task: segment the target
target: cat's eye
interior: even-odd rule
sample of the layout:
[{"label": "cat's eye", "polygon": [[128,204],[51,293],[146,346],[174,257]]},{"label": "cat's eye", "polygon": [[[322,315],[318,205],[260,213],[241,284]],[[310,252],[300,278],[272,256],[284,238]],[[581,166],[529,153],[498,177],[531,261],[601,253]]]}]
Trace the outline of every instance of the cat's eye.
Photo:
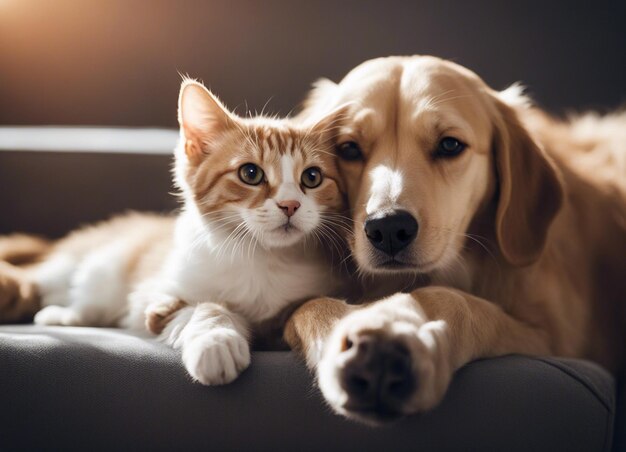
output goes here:
[{"label": "cat's eye", "polygon": [[319,186],[322,182],[323,178],[320,168],[316,167],[311,167],[302,172],[301,181],[302,185],[308,188],[315,188]]},{"label": "cat's eye", "polygon": [[452,137],[443,137],[439,142],[436,149],[435,154],[436,157],[453,157],[457,156],[462,153],[466,149],[466,145],[457,139]]},{"label": "cat's eye", "polygon": [[345,160],[352,161],[359,160],[363,158],[362,152],[359,146],[356,142],[352,141],[348,141],[340,144],[337,148],[337,152],[340,158]]},{"label": "cat's eye", "polygon": [[263,181],[264,177],[264,173],[262,169],[258,166],[252,163],[246,163],[239,168],[239,177],[241,181],[249,185],[259,185]]}]

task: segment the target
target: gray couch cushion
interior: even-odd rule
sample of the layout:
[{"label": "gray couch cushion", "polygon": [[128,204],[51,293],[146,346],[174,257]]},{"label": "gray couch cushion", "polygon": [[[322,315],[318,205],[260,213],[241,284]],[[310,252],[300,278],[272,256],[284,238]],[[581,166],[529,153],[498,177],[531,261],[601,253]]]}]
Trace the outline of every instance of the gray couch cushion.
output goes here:
[{"label": "gray couch cushion", "polygon": [[384,428],[371,428],[347,421],[331,413],[315,389],[312,377],[294,355],[288,352],[255,352],[249,369],[233,384],[221,387],[205,387],[191,382],[180,362],[178,353],[149,338],[142,338],[114,329],[21,326],[0,326],[0,449],[5,450],[303,450],[561,450],[610,450],[615,389],[612,377],[596,365],[582,361],[512,356],[476,362],[459,371],[443,404],[431,413],[411,417]]}]

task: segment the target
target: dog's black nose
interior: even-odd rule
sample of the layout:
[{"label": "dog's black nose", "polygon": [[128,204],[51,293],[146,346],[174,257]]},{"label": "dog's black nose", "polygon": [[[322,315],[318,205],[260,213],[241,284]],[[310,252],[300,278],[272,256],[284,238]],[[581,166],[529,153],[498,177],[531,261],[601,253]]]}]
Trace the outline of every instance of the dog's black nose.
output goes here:
[{"label": "dog's black nose", "polygon": [[411,357],[406,347],[400,341],[369,335],[361,335],[350,340],[348,349],[342,353],[347,356],[339,376],[340,384],[345,391],[348,397],[346,404],[347,410],[369,411],[373,414],[387,415],[400,414],[403,405],[417,387],[417,381],[412,371]]},{"label": "dog's black nose", "polygon": [[364,225],[365,232],[369,240],[374,247],[393,257],[398,252],[410,244],[416,237],[418,230],[418,223],[412,215],[405,211],[396,211],[391,214],[377,218],[367,218]]}]

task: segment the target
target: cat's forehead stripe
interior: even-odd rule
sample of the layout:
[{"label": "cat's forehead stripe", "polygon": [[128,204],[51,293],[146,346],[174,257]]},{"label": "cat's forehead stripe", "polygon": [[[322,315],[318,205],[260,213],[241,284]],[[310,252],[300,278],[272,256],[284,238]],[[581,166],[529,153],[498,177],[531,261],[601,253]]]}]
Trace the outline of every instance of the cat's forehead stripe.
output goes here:
[{"label": "cat's forehead stripe", "polygon": [[267,138],[263,138],[261,144],[262,142],[262,149],[266,156],[268,156],[271,154],[272,146],[270,142]]},{"label": "cat's forehead stripe", "polygon": [[285,126],[281,127],[273,126],[264,126],[258,128],[256,132],[261,149],[265,153],[279,152],[281,154],[289,154],[293,155],[298,151],[303,151],[298,147],[302,144],[297,131]]},{"label": "cat's forehead stripe", "polygon": [[279,147],[277,137],[276,139],[276,134],[270,134],[269,137],[270,146],[273,150],[274,149],[282,150],[282,147]]},{"label": "cat's forehead stripe", "polygon": [[283,183],[287,184],[296,182],[294,178],[294,169],[295,163],[293,157],[286,154],[281,156],[281,163],[282,179]]}]

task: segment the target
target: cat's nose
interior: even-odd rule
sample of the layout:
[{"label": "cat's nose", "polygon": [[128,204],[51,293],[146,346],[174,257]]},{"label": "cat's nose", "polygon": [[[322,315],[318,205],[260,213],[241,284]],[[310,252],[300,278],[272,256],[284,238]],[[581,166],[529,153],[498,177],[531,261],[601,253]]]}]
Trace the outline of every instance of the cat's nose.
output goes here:
[{"label": "cat's nose", "polygon": [[300,206],[300,202],[293,200],[289,200],[285,201],[282,201],[277,203],[278,206],[288,218],[294,215],[297,210]]}]

